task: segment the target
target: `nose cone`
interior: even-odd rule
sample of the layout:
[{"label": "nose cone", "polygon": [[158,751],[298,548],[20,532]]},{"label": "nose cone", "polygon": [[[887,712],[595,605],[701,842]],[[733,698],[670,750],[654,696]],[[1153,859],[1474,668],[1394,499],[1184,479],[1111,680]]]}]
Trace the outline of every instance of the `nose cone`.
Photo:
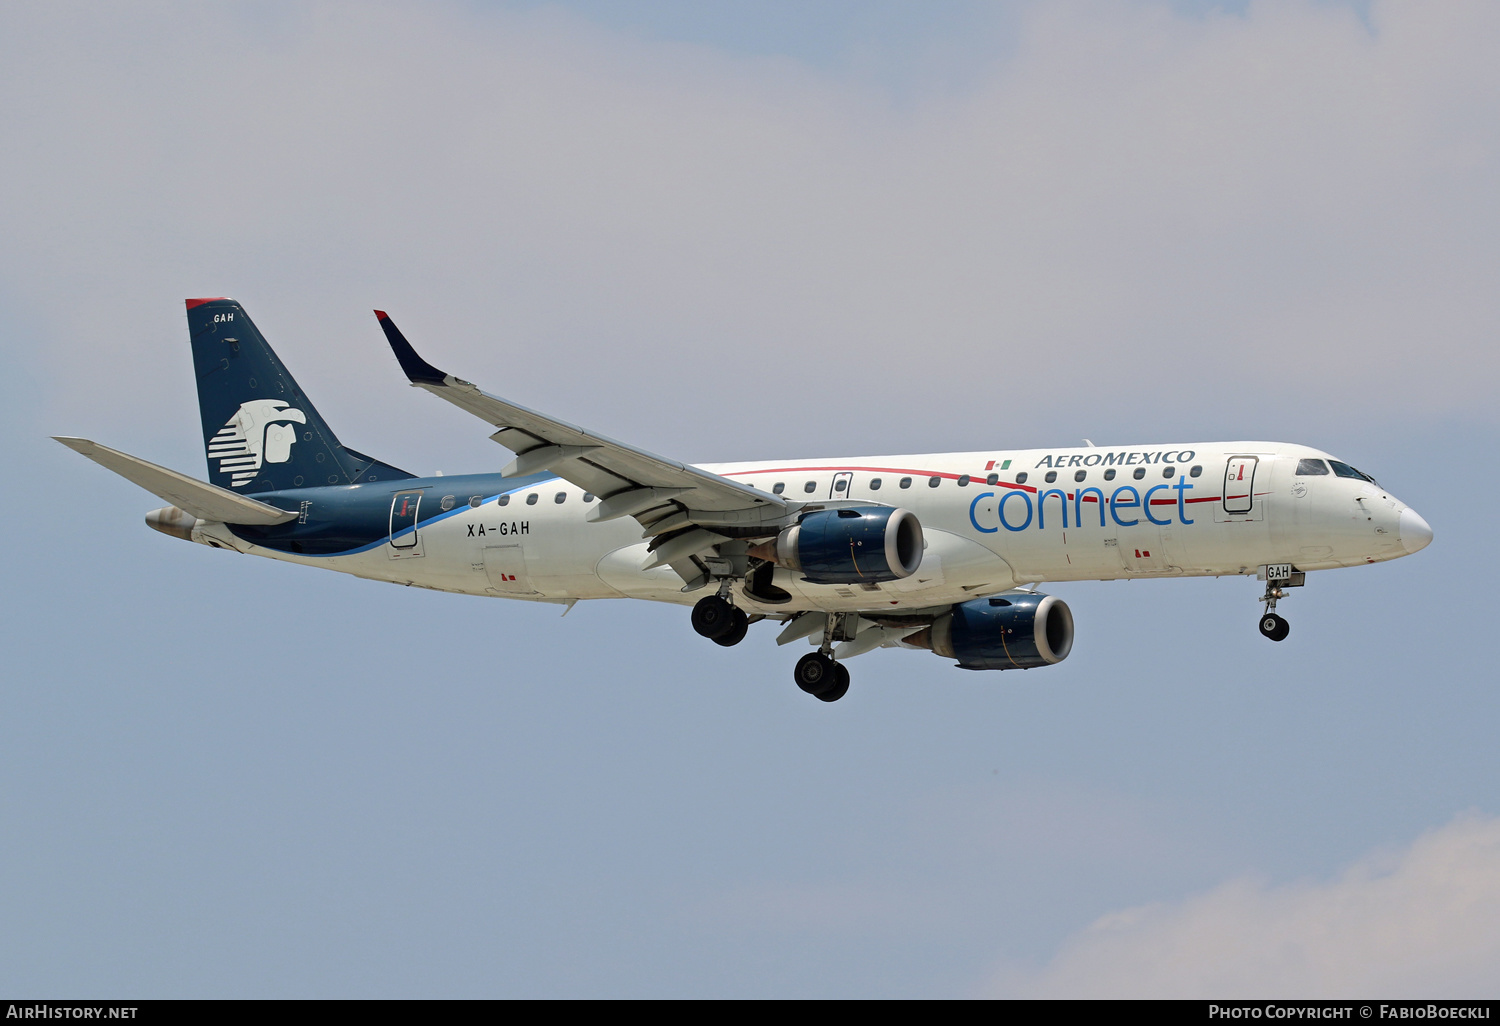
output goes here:
[{"label": "nose cone", "polygon": [[1433,537],[1433,531],[1426,521],[1411,508],[1405,508],[1400,512],[1399,529],[1399,540],[1408,554],[1417,552],[1428,545]]}]

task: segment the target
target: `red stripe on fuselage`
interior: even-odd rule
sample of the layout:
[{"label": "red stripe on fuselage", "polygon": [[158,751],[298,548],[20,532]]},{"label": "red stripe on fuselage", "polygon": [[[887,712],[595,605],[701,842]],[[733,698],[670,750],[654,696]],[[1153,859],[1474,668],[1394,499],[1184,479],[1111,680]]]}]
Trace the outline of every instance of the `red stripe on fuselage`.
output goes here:
[{"label": "red stripe on fuselage", "polygon": [[[909,468],[849,466],[817,466],[809,467],[774,468],[732,472],[722,475],[729,478],[759,474],[794,474],[800,472],[856,472],[909,475],[915,477],[936,477],[955,480],[964,475]],[[971,482],[984,487],[1002,487],[1036,494],[1039,488],[1029,485],[1003,481],[990,485],[970,474]],[[1207,496],[1182,499],[1185,503],[1222,502],[1223,496]],[[1176,505],[1179,499],[1152,499],[1151,505]],[[1086,495],[1082,501],[1095,503],[1099,501],[1097,497]],[[1075,495],[1066,493],[1068,500],[1075,500]],[[1243,498],[1247,496],[1229,496],[1229,498]]]}]

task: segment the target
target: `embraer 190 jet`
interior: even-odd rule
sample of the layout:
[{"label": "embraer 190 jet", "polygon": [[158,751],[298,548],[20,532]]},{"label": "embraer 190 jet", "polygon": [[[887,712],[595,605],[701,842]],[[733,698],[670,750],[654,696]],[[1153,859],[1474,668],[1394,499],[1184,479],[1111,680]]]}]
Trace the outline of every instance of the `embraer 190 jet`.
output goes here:
[{"label": "embraer 190 jet", "polygon": [[171,503],[145,516],[157,531],[201,544],[411,586],[572,606],[578,600],[628,597],[692,605],[692,628],[719,646],[737,645],[757,621],[776,622],[778,645],[805,639],[818,647],[795,663],[794,680],[807,693],[831,703],[849,690],[847,659],[883,646],[928,650],[972,671],[1042,667],[1067,658],[1075,635],[1067,604],[1035,590],[1041,582],[1219,575],[1250,575],[1265,582],[1260,631],[1274,642],[1288,637],[1276,604],[1311,571],[1385,561],[1418,551],[1432,540],[1430,525],[1368,475],[1322,451],[1281,442],[1204,442],[866,457],[693,466],[646,451],[496,397],[424,361],[383,311],[375,315],[409,382],[484,420],[515,458],[497,473],[420,478],[342,445],[237,302],[218,298],[186,300],[210,484],[81,438],[57,440]]}]

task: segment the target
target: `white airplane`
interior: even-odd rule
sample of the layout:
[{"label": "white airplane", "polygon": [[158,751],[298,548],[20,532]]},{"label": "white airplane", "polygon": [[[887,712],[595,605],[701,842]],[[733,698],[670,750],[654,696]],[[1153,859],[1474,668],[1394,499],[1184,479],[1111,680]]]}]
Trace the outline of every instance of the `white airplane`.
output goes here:
[{"label": "white airplane", "polygon": [[722,646],[735,645],[760,620],[779,624],[778,645],[805,639],[818,646],[795,664],[797,686],[827,702],[848,692],[847,659],[880,647],[925,648],[968,669],[1032,668],[1063,661],[1074,642],[1074,618],[1065,602],[1034,590],[1040,582],[1252,574],[1265,583],[1260,631],[1277,642],[1289,634],[1276,603],[1309,572],[1384,561],[1419,551],[1433,539],[1430,525],[1366,474],[1316,448],[1273,442],[1197,442],[844,458],[692,466],[642,450],[501,399],[423,361],[384,312],[375,313],[409,381],[484,420],[515,458],[498,473],[420,478],[341,445],[238,303],[221,298],[186,301],[211,484],[80,438],[57,440],[172,503],[145,518],[158,531],[202,544],[409,586],[570,605],[582,599],[635,598],[691,605],[694,630]]}]

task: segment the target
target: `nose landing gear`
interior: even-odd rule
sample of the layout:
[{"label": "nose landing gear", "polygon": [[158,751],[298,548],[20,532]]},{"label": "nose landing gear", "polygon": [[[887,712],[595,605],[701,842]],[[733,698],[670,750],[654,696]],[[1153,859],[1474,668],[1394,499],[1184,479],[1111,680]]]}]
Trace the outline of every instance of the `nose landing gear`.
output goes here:
[{"label": "nose landing gear", "polygon": [[1268,612],[1260,619],[1259,626],[1260,632],[1266,637],[1274,641],[1284,640],[1288,636],[1290,628],[1288,621],[1273,612]]},{"label": "nose landing gear", "polygon": [[1263,569],[1267,587],[1261,601],[1265,603],[1265,610],[1259,622],[1259,629],[1263,636],[1273,641],[1280,642],[1290,634],[1289,622],[1275,612],[1278,600],[1285,597],[1285,588],[1304,585],[1305,574],[1294,570],[1291,564],[1270,564]]}]

